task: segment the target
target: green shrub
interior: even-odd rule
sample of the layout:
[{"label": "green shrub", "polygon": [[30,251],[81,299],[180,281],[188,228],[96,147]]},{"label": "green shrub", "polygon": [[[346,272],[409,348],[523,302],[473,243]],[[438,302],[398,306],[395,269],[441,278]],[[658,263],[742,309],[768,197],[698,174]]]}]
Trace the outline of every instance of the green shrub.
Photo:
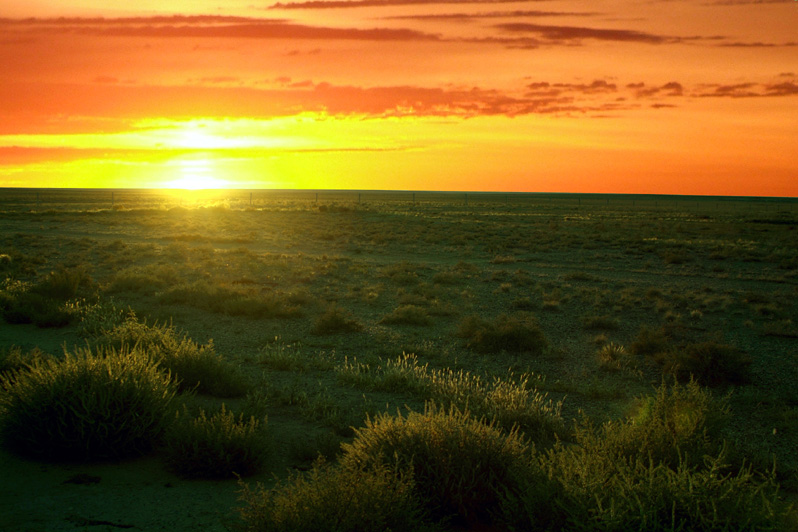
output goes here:
[{"label": "green shrub", "polygon": [[611,474],[583,478],[579,485],[568,485],[562,490],[565,494],[556,507],[564,511],[568,530],[589,532],[598,531],[641,530],[661,532],[691,531],[700,532],[731,531],[780,531],[795,530],[794,516],[791,510],[778,496],[778,487],[772,474],[759,475],[747,467],[734,471],[726,465],[722,455],[706,457],[703,467],[697,468],[680,463],[672,468],[646,460],[620,461]]},{"label": "green shrub", "polygon": [[123,323],[106,332],[96,341],[102,345],[109,345],[117,348],[134,347],[145,352],[171,374],[172,378],[177,382],[181,391],[195,390],[199,393],[220,397],[239,397],[245,395],[250,385],[246,377],[240,369],[216,353],[212,341],[204,345],[199,345],[185,335],[179,335],[172,326],[158,325],[149,326],[138,321],[131,313]]},{"label": "green shrub", "polygon": [[24,353],[19,346],[10,346],[12,347],[0,349],[0,382],[4,381],[9,382],[16,379],[16,374],[27,369],[52,357],[42,351],[38,347]]},{"label": "green shrub", "polygon": [[258,472],[263,465],[267,449],[265,434],[266,419],[257,420],[254,416],[245,421],[242,414],[238,418],[223,405],[221,410],[209,417],[202,408],[198,417],[191,418],[186,410],[177,413],[175,422],[166,430],[162,452],[167,463],[179,476],[190,478],[228,478],[236,475],[245,476]]},{"label": "green shrub", "polygon": [[288,297],[282,294],[246,294],[220,285],[212,284],[207,281],[197,281],[192,283],[182,283],[171,287],[158,294],[158,302],[168,304],[183,304],[211,312],[235,316],[245,316],[265,318],[287,318],[294,317],[300,314],[300,310],[297,306],[290,302]]},{"label": "green shrub", "polygon": [[542,493],[538,482],[531,483],[519,496],[505,500],[505,517],[518,529],[529,529],[540,524],[541,501],[547,504],[549,511],[545,516],[546,529],[588,531],[652,530],[657,531],[714,531],[795,530],[795,514],[780,500],[774,473],[757,474],[748,466],[732,468],[727,459],[727,448],[719,435],[727,412],[725,400],[718,401],[694,382],[687,385],[661,386],[655,396],[644,401],[637,415],[625,421],[610,421],[597,428],[587,422],[577,429],[575,446],[559,444],[538,459],[550,483]]},{"label": "green shrub", "polygon": [[140,351],[91,350],[83,349],[72,354],[66,353],[63,360],[49,359],[36,363],[26,371],[16,372],[12,379],[3,383],[1,432],[4,444],[20,454],[54,460],[89,460],[125,457],[145,453],[157,442],[165,425],[171,403],[176,391],[169,377],[157,368],[152,359]]},{"label": "green shrub", "polygon": [[717,386],[729,384],[743,384],[749,381],[750,376],[749,372],[752,361],[751,357],[733,346],[711,342],[689,344],[683,348],[671,350],[660,354],[656,359],[663,366],[663,371],[674,376],[683,383],[693,378],[701,384],[709,386]]},{"label": "green shrub", "polygon": [[310,472],[294,476],[268,490],[259,485],[254,489],[244,485],[240,494],[243,505],[240,511],[246,532],[355,532],[411,531],[430,530],[424,523],[424,515],[414,494],[412,475],[389,466],[379,465],[368,469],[353,467],[333,467],[318,461]]},{"label": "green shrub", "polygon": [[519,488],[518,479],[530,472],[529,449],[516,431],[504,432],[454,408],[444,412],[428,405],[424,413],[409,412],[406,416],[381,414],[374,420],[367,420],[365,428],[357,429],[352,444],[343,444],[342,464],[348,468],[364,468],[378,470],[395,465],[401,469],[412,469],[416,492],[434,517],[445,518],[453,516],[462,521],[478,519],[489,521],[494,512],[498,511],[501,499],[506,492],[514,492]]},{"label": "green shrub", "polygon": [[427,310],[419,306],[410,304],[401,305],[380,320],[380,323],[389,324],[400,324],[420,326],[427,326],[432,324],[432,320]]},{"label": "green shrub", "polygon": [[315,322],[311,332],[316,335],[329,335],[343,333],[357,332],[362,330],[363,326],[358,320],[353,317],[351,313],[332,304]]},{"label": "green shrub", "polygon": [[68,326],[74,319],[74,315],[67,310],[62,303],[45,297],[39,294],[30,292],[19,292],[17,293],[7,293],[0,296],[0,311],[4,320],[10,324],[33,324],[41,328],[55,328]]},{"label": "green shrub", "polygon": [[31,287],[31,293],[37,294],[45,298],[63,302],[77,297],[80,291],[96,291],[96,284],[82,268],[75,268],[73,269],[64,269],[52,272]]},{"label": "green shrub", "polygon": [[542,354],[547,347],[548,343],[542,331],[534,320],[527,318],[510,317],[505,315],[500,315],[491,322],[475,316],[466,317],[461,323],[458,330],[458,336],[466,338],[466,346],[480,353],[497,353],[502,351],[513,352],[528,352],[534,354]]},{"label": "green shrub", "polygon": [[644,326],[639,332],[636,338],[630,346],[630,350],[634,355],[643,356],[653,356],[659,353],[669,350],[669,343],[668,338],[663,329],[652,329]]},{"label": "green shrub", "polygon": [[618,320],[609,316],[588,316],[583,319],[583,328],[590,330],[616,330],[620,327]]},{"label": "green shrub", "polygon": [[623,369],[631,369],[634,365],[633,356],[627,351],[623,345],[617,344],[611,342],[601,346],[597,352],[597,356],[600,367],[615,371]]},{"label": "green shrub", "polygon": [[346,358],[336,369],[337,377],[345,382],[362,388],[411,394],[424,400],[430,400],[440,404],[468,410],[476,417],[483,418],[509,431],[517,427],[529,438],[539,444],[548,444],[564,434],[564,424],[561,416],[562,402],[554,403],[536,389],[531,381],[541,381],[540,377],[528,374],[517,376],[511,374],[506,379],[495,377],[491,381],[465,370],[454,371],[450,369],[429,369],[427,364],[419,365],[417,357],[409,353],[374,367]]}]

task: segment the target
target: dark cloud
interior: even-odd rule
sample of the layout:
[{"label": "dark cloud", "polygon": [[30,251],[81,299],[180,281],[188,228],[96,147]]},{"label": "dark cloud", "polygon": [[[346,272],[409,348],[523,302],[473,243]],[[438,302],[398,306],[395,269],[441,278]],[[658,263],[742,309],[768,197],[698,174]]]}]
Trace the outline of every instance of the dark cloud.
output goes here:
[{"label": "dark cloud", "polygon": [[714,85],[704,86],[697,91],[697,95],[701,97],[744,98],[773,97],[781,97],[798,96],[798,83],[790,81],[771,84],[764,84],[749,82],[736,84]]},{"label": "dark cloud", "polygon": [[633,89],[637,98],[646,98],[656,96],[682,96],[684,92],[684,88],[679,82],[669,82],[660,86],[646,86],[644,82],[628,84],[626,88]]},{"label": "dark cloud", "polygon": [[543,25],[527,23],[508,23],[496,25],[496,27],[505,31],[517,33],[529,33],[538,34],[550,41],[557,42],[577,42],[585,39],[628,42],[640,42],[654,44],[673,42],[675,39],[632,30],[616,29],[602,29],[585,27],[569,26]]},{"label": "dark cloud", "polygon": [[548,11],[524,10],[518,10],[514,11],[498,11],[479,13],[453,13],[408,15],[381,17],[385,20],[474,20],[494,18],[527,18],[550,17],[588,17],[598,15],[598,13],[588,12],[570,12]]},{"label": "dark cloud", "polygon": [[787,47],[791,47],[798,46],[798,42],[794,42],[779,43],[753,42],[728,42],[720,43],[716,46],[725,47],[755,48],[766,48]]}]

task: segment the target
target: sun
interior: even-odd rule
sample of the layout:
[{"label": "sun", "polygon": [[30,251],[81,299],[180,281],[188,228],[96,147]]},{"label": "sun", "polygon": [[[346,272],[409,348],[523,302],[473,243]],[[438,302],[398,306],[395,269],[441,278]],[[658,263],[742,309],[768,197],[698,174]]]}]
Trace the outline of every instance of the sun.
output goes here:
[{"label": "sun", "polygon": [[175,161],[175,166],[178,173],[179,177],[166,183],[166,188],[190,190],[221,189],[230,188],[230,183],[218,176],[219,170],[217,163],[210,157],[194,157]]}]

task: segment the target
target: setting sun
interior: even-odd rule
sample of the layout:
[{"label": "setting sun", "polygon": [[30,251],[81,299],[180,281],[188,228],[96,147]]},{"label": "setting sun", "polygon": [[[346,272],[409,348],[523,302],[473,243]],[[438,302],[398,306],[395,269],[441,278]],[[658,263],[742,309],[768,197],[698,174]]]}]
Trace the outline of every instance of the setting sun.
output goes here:
[{"label": "setting sun", "polygon": [[220,189],[229,187],[229,183],[215,174],[217,169],[213,160],[206,158],[200,158],[196,159],[185,159],[174,162],[175,169],[180,176],[166,184],[166,188],[185,189],[189,190]]}]

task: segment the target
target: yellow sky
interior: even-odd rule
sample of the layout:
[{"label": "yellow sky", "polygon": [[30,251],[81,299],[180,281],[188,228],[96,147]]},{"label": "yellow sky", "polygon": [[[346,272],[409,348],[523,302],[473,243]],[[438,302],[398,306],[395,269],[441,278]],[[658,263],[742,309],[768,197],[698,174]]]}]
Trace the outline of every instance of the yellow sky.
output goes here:
[{"label": "yellow sky", "polygon": [[143,1],[108,8],[108,2],[86,0],[71,2],[11,0],[4,5],[0,46],[0,186],[316,188],[470,190],[798,196],[798,159],[794,156],[798,127],[798,2],[749,0],[574,1],[432,0],[314,0],[265,4]]}]

